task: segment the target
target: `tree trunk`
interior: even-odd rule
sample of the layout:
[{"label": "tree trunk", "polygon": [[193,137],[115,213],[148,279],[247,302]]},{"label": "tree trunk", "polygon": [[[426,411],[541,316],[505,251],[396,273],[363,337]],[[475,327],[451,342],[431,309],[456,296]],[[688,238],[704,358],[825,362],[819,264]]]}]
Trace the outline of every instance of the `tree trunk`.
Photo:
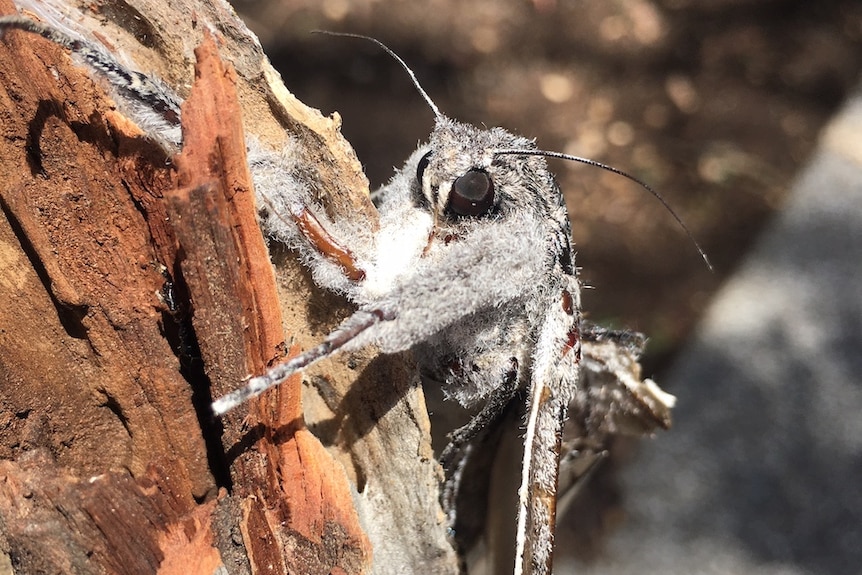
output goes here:
[{"label": "tree trunk", "polygon": [[[2,113],[0,211],[0,543],[15,573],[216,573],[353,573],[458,572],[438,501],[439,470],[431,450],[428,419],[420,386],[414,385],[409,357],[372,358],[372,353],[327,362],[301,379],[297,377],[218,420],[211,414],[209,403],[285,354],[284,325],[296,349],[314,345],[345,315],[345,301],[317,290],[289,252],[277,245],[266,245],[258,227],[245,154],[245,136],[276,148],[292,137],[301,151],[299,169],[333,215],[376,221],[358,161],[340,135],[338,118],[324,118],[288,93],[256,42],[228,5],[220,2],[141,0],[102,4],[58,0],[30,5],[28,15],[81,32],[129,60],[129,66],[161,77],[186,97],[183,112],[184,147],[179,157],[169,158],[116,110],[100,85],[63,50],[32,34],[10,31],[0,44],[0,109]],[[2,14],[16,11],[8,0],[0,0]],[[217,30],[218,49],[207,31]]]}]

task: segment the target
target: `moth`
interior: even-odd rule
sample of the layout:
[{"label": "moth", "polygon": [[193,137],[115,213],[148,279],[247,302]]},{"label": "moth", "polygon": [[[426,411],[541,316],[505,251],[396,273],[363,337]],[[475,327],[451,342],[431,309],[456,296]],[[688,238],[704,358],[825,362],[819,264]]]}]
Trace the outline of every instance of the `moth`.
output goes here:
[{"label": "moth", "polygon": [[[600,452],[608,435],[615,433],[648,433],[658,427],[668,427],[674,399],[649,380],[641,380],[637,362],[644,340],[589,325],[581,319],[580,288],[572,250],[570,224],[561,192],[544,159],[551,157],[591,164],[632,179],[664,202],[648,185],[619,170],[591,160],[539,149],[534,142],[499,128],[478,128],[452,120],[442,113],[401,58],[376,39],[361,37],[377,44],[402,66],[436,118],[428,142],[412,153],[401,170],[373,196],[381,219],[376,232],[352,222],[330,220],[309,189],[291,182],[287,154],[249,142],[249,165],[262,209],[261,224],[266,234],[296,250],[319,287],[343,293],[357,309],[318,346],[249,380],[244,386],[212,403],[213,413],[222,414],[323,358],[373,345],[385,354],[411,349],[424,378],[440,383],[447,397],[478,412],[466,425],[454,431],[440,458],[448,473],[443,505],[451,508],[467,446],[522,392],[526,392],[524,449],[518,495],[514,573],[542,574],[551,572],[560,462],[585,452]],[[35,33],[64,46],[113,86],[131,118],[170,153],[180,148],[179,97],[163,83],[123,66],[102,46],[21,16],[0,17],[0,32],[13,28]],[[571,435],[564,443],[565,426]]]}]

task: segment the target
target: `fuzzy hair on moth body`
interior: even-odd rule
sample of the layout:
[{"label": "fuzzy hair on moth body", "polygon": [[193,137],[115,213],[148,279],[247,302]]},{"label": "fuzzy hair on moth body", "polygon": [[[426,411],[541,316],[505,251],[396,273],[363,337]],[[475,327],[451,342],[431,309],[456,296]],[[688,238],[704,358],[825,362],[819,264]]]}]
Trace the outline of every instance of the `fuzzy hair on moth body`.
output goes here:
[{"label": "fuzzy hair on moth body", "polygon": [[[289,145],[275,152],[249,139],[249,162],[265,234],[295,250],[318,286],[346,295],[358,309],[317,346],[255,378],[212,404],[216,415],[228,411],[326,356],[375,344],[384,353],[412,349],[423,374],[444,386],[445,394],[465,407],[485,406],[475,420],[455,432],[443,458],[447,463],[447,491],[457,493],[459,473],[470,444],[523,389],[527,392],[525,444],[518,500],[514,573],[549,574],[552,559],[559,463],[564,424],[571,413],[591,415],[580,433],[598,451],[608,435],[628,430],[625,423],[640,422],[640,433],[667,426],[674,399],[640,376],[636,360],[642,348],[619,345],[602,330],[589,328],[580,318],[580,292],[570,240],[570,225],[562,195],[543,158],[554,157],[591,164],[637,182],[664,203],[651,187],[623,172],[588,159],[539,150],[534,142],[499,128],[480,129],[444,117],[402,59],[374,38],[341,34],[372,41],[388,53],[405,69],[436,118],[428,143],[416,150],[387,185],[376,194],[381,227],[375,232],[354,223],[329,219],[310,191],[293,176],[297,154]],[[62,29],[18,16],[0,17],[0,32],[14,28],[34,33],[63,46],[111,87],[122,110],[170,155],[180,149],[179,108],[182,101],[167,84],[127,68],[102,46]]]}]

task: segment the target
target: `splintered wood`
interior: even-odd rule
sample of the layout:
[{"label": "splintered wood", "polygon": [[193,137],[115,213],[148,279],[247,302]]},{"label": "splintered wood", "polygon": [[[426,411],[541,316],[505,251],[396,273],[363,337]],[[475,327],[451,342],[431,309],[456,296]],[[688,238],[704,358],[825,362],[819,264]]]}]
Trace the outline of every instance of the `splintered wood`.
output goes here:
[{"label": "splintered wood", "polygon": [[[260,372],[278,358],[284,340],[274,274],[258,224],[246,158],[240,108],[234,90],[235,72],[221,63],[213,41],[209,37],[196,52],[198,62],[195,85],[183,108],[184,150],[176,160],[180,187],[170,197],[171,215],[182,247],[180,265],[195,308],[193,321],[207,375],[216,394],[236,387],[248,374]],[[327,572],[336,566],[346,573],[361,573],[370,562],[369,545],[359,525],[344,472],[305,426],[301,406],[301,377],[293,377],[279,388],[255,401],[244,422],[241,414],[226,416],[225,448],[232,453],[234,446],[257,441],[257,448],[238,453],[231,472],[236,496],[242,498],[241,530],[252,565],[280,565],[285,573]]]}]

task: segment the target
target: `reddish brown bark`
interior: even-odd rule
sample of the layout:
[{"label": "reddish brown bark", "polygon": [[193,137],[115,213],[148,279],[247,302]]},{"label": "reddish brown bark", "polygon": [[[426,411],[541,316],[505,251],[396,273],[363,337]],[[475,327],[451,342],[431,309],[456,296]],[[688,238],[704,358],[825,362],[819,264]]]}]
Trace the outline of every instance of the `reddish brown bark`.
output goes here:
[{"label": "reddish brown bark", "polygon": [[[162,61],[118,31],[112,43],[183,87],[191,76],[184,47],[203,36],[198,17],[225,33],[219,48],[238,68],[222,67],[212,43],[198,53],[202,64],[184,109],[185,151],[172,163],[114,108],[100,87],[60,49],[33,35],[11,32],[0,42],[0,294],[0,547],[19,572],[132,573],[211,573],[221,563],[232,573],[349,573],[421,570],[450,573],[456,569],[437,501],[438,468],[433,460],[421,390],[411,385],[410,366],[399,358],[369,361],[373,354],[356,355],[310,376],[326,383],[316,393],[297,378],[219,421],[212,417],[208,403],[277,359],[286,341],[280,324],[289,325],[297,344],[306,347],[337,323],[343,300],[317,292],[290,254],[277,249],[275,276],[257,224],[246,164],[241,117],[254,118],[255,138],[275,147],[291,128],[309,185],[328,194],[325,203],[331,214],[376,220],[357,161],[338,132],[338,122],[305,107],[284,89],[255,44],[220,5],[194,0],[167,3],[133,0],[95,18],[102,24],[131,23],[162,52]],[[160,295],[170,279],[182,308],[173,312]],[[402,563],[373,561],[369,541]],[[9,0],[0,0],[2,14],[14,10]],[[328,449],[306,428],[308,418]],[[86,21],[94,7],[74,13]]]},{"label": "reddish brown bark", "polygon": [[[223,68],[211,40],[199,53],[200,73],[184,113],[185,146],[176,178],[156,149],[149,149],[126,121],[102,125],[99,110],[111,107],[96,90],[81,92],[93,83],[74,66],[61,68],[70,82],[62,93],[44,62],[63,61],[61,51],[45,41],[11,33],[3,60],[4,109],[19,116],[3,124],[7,135],[2,156],[8,179],[0,197],[5,218],[2,236],[4,307],[2,346],[6,435],[24,435],[25,442],[4,441],[8,458],[25,451],[39,455],[21,465],[7,461],[2,505],[10,514],[24,497],[34,512],[19,508],[9,529],[37,547],[56,548],[56,554],[32,554],[24,569],[49,569],[91,554],[89,572],[152,572],[178,548],[175,523],[193,521],[182,530],[198,547],[211,544],[210,524],[214,500],[198,508],[193,500],[214,493],[215,479],[207,467],[199,417],[206,418],[205,405],[196,414],[189,385],[181,376],[177,358],[163,336],[164,322],[171,320],[157,294],[166,282],[160,268],[182,271],[190,293],[197,340],[213,389],[222,394],[277,359],[284,339],[273,271],[256,220],[233,70]],[[283,572],[319,573],[337,566],[347,573],[361,573],[370,555],[351,502],[345,474],[302,424],[299,378],[279,391],[287,408],[263,409],[246,422],[238,415],[226,418],[224,439],[228,449],[263,429],[261,450],[245,449],[231,471],[244,516],[240,529],[251,534],[248,555],[252,566],[283,562]],[[63,500],[56,532],[44,532],[45,540],[24,536],[36,517],[59,496]],[[169,496],[148,488],[154,466],[172,482]],[[125,468],[132,472],[108,471],[105,482],[81,480],[85,474]],[[126,519],[157,515],[156,529]],[[118,552],[118,545],[132,539],[130,558]],[[43,477],[54,477],[53,484],[33,490]],[[180,238],[180,267],[175,267],[176,237]],[[57,550],[56,539],[69,541],[69,547]],[[213,572],[211,562],[203,562],[201,573]],[[89,519],[89,527],[81,527],[79,514]],[[31,134],[25,143],[16,134]]]},{"label": "reddish brown bark", "polygon": [[[170,194],[170,211],[181,245],[180,265],[194,305],[194,324],[207,374],[217,395],[235,388],[248,374],[260,373],[277,359],[284,340],[274,274],[258,223],[246,157],[240,109],[235,90],[236,75],[231,67],[222,65],[211,37],[197,51],[196,83],[183,107],[184,150],[176,160],[181,188]],[[280,565],[283,573],[327,573],[337,568],[345,573],[362,573],[370,562],[370,551],[352,504],[346,475],[304,425],[301,407],[301,378],[296,376],[254,402],[244,422],[241,409],[225,416],[225,447],[229,452],[249,434],[257,434],[257,449],[243,451],[231,468],[236,497],[242,498],[243,519],[241,523],[250,562],[258,567]]]},{"label": "reddish brown bark", "polygon": [[[0,505],[7,541],[18,572],[150,572],[179,548],[174,534],[181,529],[198,546],[207,547],[209,520],[194,501],[214,497],[217,487],[207,461],[207,451],[192,398],[195,392],[180,373],[179,361],[164,332],[170,315],[157,296],[165,282],[160,265],[170,266],[175,250],[174,235],[166,220],[162,194],[173,186],[173,177],[158,150],[141,140],[137,129],[114,113],[101,113],[112,107],[84,72],[71,65],[60,49],[42,40],[11,32],[0,46],[0,108],[3,112],[0,167],[5,180],[0,188],[0,300],[0,415],[0,455],[2,459]],[[2,12],[13,11],[10,2],[2,2]]]},{"label": "reddish brown bark", "polygon": [[189,477],[182,474],[182,467],[163,468],[153,465],[137,480],[123,471],[112,471],[84,479],[71,475],[63,469],[44,451],[37,451],[16,462],[0,461],[0,499],[3,503],[9,543],[15,551],[17,573],[59,572],[66,573],[156,573],[167,575],[211,575],[222,562],[213,542],[212,517],[216,501],[198,505],[188,492]]}]

